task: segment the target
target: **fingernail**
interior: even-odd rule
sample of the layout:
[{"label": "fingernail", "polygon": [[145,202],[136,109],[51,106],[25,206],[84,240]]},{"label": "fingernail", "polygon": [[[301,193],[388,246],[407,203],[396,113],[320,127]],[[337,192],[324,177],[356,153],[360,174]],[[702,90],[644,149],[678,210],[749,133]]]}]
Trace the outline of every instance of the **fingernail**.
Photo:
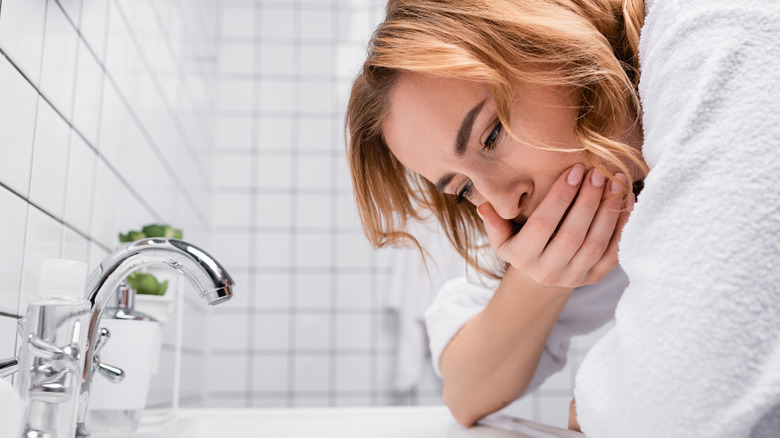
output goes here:
[{"label": "fingernail", "polygon": [[591,176],[591,182],[593,186],[599,188],[603,186],[605,182],[605,178],[604,174],[597,169],[594,169],[594,170]]},{"label": "fingernail", "polygon": [[567,183],[572,186],[577,186],[581,181],[584,175],[584,165],[577,163],[571,170],[567,178]]},{"label": "fingernail", "polygon": [[[613,193],[617,193],[623,190],[623,186],[617,181],[616,180],[612,180],[610,184],[610,192]],[[620,182],[627,183],[627,179],[625,175],[621,173],[617,173],[619,174],[616,174],[616,179],[620,181]]]}]

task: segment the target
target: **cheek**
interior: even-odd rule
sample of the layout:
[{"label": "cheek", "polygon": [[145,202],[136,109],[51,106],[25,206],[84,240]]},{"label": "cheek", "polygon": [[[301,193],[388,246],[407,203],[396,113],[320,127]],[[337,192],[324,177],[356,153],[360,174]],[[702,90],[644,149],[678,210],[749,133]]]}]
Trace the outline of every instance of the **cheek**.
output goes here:
[{"label": "cheek", "polygon": [[579,148],[580,146],[575,134],[575,122],[572,120],[557,113],[548,118],[533,117],[536,120],[527,120],[519,125],[519,129],[515,131],[521,141],[525,142],[527,145],[538,148],[557,148],[572,149]]},{"label": "cheek", "polygon": [[531,146],[521,137],[519,142],[512,140],[507,142],[505,150],[501,155],[498,167],[517,176],[532,177],[548,173],[560,164],[562,153],[543,149],[546,146]]},{"label": "cheek", "polygon": [[552,87],[540,87],[529,92],[524,100],[518,100],[512,109],[513,119],[512,123],[516,135],[523,141],[531,145],[564,148],[576,148],[580,147],[575,135],[576,121],[578,113],[576,102],[571,101],[560,89]]},{"label": "cheek", "polygon": [[580,151],[572,152],[563,152],[548,150],[538,147],[532,147],[522,143],[512,142],[507,144],[506,153],[501,158],[498,165],[494,167],[494,174],[515,179],[532,181],[534,185],[539,187],[550,186],[564,173],[577,163],[582,163],[590,168],[584,152]]}]

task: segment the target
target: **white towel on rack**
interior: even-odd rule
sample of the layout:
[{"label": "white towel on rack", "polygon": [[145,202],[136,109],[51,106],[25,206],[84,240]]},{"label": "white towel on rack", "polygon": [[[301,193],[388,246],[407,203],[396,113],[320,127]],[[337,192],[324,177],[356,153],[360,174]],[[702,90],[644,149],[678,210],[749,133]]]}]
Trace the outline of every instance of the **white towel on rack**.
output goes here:
[{"label": "white towel on rack", "polygon": [[398,391],[408,391],[419,384],[423,368],[430,366],[428,355],[428,342],[424,320],[424,313],[433,301],[437,292],[446,281],[452,278],[465,275],[466,263],[451,245],[437,221],[433,216],[422,222],[410,222],[407,231],[414,236],[426,251],[427,272],[419,251],[415,248],[396,248],[392,263],[393,274],[384,293],[384,305],[395,312],[398,330],[397,349],[393,387]]}]

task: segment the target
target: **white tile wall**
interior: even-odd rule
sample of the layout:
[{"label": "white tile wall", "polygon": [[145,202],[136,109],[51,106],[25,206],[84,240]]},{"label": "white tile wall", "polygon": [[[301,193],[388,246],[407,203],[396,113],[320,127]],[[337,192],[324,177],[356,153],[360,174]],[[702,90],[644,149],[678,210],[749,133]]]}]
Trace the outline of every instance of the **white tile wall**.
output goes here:
[{"label": "white tile wall", "polygon": [[[3,158],[0,162],[0,173],[3,179],[3,183],[20,195],[27,196],[29,192],[29,185],[33,152],[33,145],[35,132],[37,107],[39,99],[34,88],[29,85],[21,73],[5,58],[0,58],[0,83],[5,84],[0,89],[0,130],[3,134]],[[4,13],[0,17],[0,37],[4,28]]]},{"label": "white tile wall", "polygon": [[[0,6],[0,206],[0,225],[6,233],[0,253],[0,272],[4,279],[0,288],[0,348],[4,357],[14,354],[16,343],[16,315],[23,315],[27,302],[37,293],[40,262],[45,258],[58,257],[87,261],[92,268],[118,245],[117,234],[150,222],[168,222],[184,228],[185,235],[207,239],[210,224],[207,218],[209,181],[201,185],[199,176],[213,149],[213,127],[216,21],[201,19],[214,15],[219,0],[184,1],[68,0],[3,0]],[[201,399],[204,362],[203,327],[207,321],[206,306],[197,300],[184,308],[184,356],[186,365],[182,372],[182,395],[186,400]],[[170,405],[173,400],[173,322],[167,326],[166,343],[149,400],[152,405]],[[170,33],[180,27],[192,28],[210,42],[211,51],[194,74],[181,60],[188,56],[186,35]],[[197,125],[188,134],[176,127]]]},{"label": "white tile wall", "polygon": [[[0,190],[0,225],[6,230],[13,230],[6,233],[0,255],[0,275],[6,280],[0,283],[0,311],[9,314],[17,314],[18,303],[21,286],[21,277],[24,255],[28,205],[24,201],[7,190]],[[2,340],[13,345],[15,341],[15,336],[8,335],[8,331],[4,329]]]},{"label": "white tile wall", "polygon": [[45,35],[41,74],[40,91],[67,120],[71,119],[75,70],[78,54],[77,50],[79,46],[77,32],[59,4],[53,1],[47,3]]},{"label": "white tile wall", "polygon": [[[234,339],[228,348],[212,345],[212,356],[222,364],[226,357],[247,362],[244,386],[232,392],[218,385],[208,396],[213,405],[225,403],[247,406],[329,406],[383,403],[390,388],[380,394],[378,372],[392,373],[378,368],[378,355],[392,356],[391,333],[379,332],[377,321],[384,314],[378,297],[379,273],[388,269],[379,267],[354,218],[349,178],[342,166],[344,146],[341,137],[345,98],[335,94],[352,80],[352,73],[340,76],[336,54],[343,45],[362,54],[370,31],[352,39],[344,38],[343,19],[353,13],[370,18],[384,5],[375,0],[270,2],[226,0],[221,18],[225,31],[220,49],[216,165],[220,172],[228,172],[233,178],[217,178],[214,182],[216,204],[234,207],[228,212],[213,211],[215,237],[224,242],[215,245],[240,252],[240,256],[227,256],[230,270],[249,273],[250,307],[242,311],[215,308],[215,319],[245,321],[249,329],[245,345],[237,351]],[[380,353],[381,344],[390,345]]]},{"label": "white tile wall", "polygon": [[[265,401],[264,406],[279,406],[279,401],[285,399],[288,391],[291,371],[291,357],[283,355],[279,355],[273,356],[269,355],[267,356],[259,356],[253,362],[254,366],[253,371],[253,391],[258,395],[252,398],[258,399],[261,403]],[[259,403],[253,399],[252,404]]]},{"label": "white tile wall", "polygon": [[48,1],[7,0],[2,3],[2,17],[0,17],[0,46],[6,56],[12,59],[21,72],[36,86],[40,83],[41,62],[43,50],[45,20]]},{"label": "white tile wall", "polygon": [[79,135],[72,135],[70,141],[70,155],[68,160],[67,177],[65,187],[65,206],[63,220],[85,235],[90,229],[91,212],[94,198],[94,192],[97,158],[86,142]]},{"label": "white tile wall", "polygon": [[265,309],[277,309],[280,311],[285,311],[290,307],[291,301],[291,296],[292,280],[290,275],[280,270],[280,272],[273,272],[269,270],[268,272],[260,272],[253,276],[254,287],[253,296],[254,307]]},{"label": "white tile wall", "polygon": [[56,218],[61,219],[64,211],[64,193],[68,166],[63,164],[68,162],[70,129],[66,121],[41,97],[38,104],[37,124],[36,125],[29,199],[50,213]]}]

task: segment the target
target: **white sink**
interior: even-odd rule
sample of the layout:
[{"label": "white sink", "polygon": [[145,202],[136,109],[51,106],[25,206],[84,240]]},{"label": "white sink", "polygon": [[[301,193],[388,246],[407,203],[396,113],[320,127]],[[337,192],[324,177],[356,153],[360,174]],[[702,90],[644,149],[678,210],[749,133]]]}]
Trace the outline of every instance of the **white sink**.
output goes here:
[{"label": "white sink", "polygon": [[204,437],[215,438],[238,437],[298,438],[503,438],[582,438],[583,434],[526,421],[502,417],[489,421],[503,428],[482,425],[467,429],[460,426],[454,421],[446,407],[430,407],[319,408],[271,409],[180,409],[176,411],[148,411],[144,413],[139,430],[134,438],[197,438]]}]

